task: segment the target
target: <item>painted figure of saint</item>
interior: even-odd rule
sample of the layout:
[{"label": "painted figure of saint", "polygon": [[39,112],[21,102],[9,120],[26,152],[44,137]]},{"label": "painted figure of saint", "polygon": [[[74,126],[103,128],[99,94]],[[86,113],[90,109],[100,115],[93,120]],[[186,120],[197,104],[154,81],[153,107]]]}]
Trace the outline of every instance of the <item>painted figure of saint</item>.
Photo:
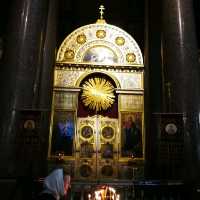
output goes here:
[{"label": "painted figure of saint", "polygon": [[65,120],[61,120],[56,123],[55,123],[53,132],[52,153],[56,153],[55,154],[59,152],[63,152],[65,156],[71,156],[73,151],[73,145],[74,131],[74,127],[73,120],[68,118],[64,121]]},{"label": "painted figure of saint", "polygon": [[71,139],[73,138],[73,134],[74,130],[73,122],[69,120],[68,121],[67,119],[65,123],[59,122],[58,125],[60,132],[61,136],[66,137],[70,137]]},{"label": "painted figure of saint", "polygon": [[141,133],[140,128],[137,123],[133,120],[133,116],[128,116],[126,120],[123,123],[122,127],[122,131],[124,135],[124,147],[123,149],[126,156],[132,156],[136,157],[140,156],[142,150],[141,147]]}]

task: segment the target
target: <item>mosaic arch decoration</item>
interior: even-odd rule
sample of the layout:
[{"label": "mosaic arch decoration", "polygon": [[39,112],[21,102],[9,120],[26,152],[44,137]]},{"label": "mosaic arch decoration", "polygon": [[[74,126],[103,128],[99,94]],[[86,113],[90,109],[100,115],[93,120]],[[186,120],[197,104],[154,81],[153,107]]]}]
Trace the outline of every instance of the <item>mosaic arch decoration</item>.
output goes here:
[{"label": "mosaic arch decoration", "polygon": [[65,38],[60,47],[58,51],[56,61],[60,62],[69,63],[67,62],[84,63],[114,64],[123,65],[139,65],[143,66],[143,57],[140,49],[137,43],[132,36],[120,28],[106,23],[98,23],[86,25],[79,28],[75,30],[69,35]]}]

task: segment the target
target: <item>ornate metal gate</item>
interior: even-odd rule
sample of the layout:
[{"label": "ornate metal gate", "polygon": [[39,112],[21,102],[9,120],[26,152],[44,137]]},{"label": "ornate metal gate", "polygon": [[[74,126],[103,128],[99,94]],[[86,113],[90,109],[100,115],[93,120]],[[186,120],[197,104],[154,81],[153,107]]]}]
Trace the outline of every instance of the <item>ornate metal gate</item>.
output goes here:
[{"label": "ornate metal gate", "polygon": [[94,179],[92,178],[99,179],[112,178],[116,177],[117,173],[117,168],[119,148],[118,119],[113,119],[99,115],[96,115],[92,117],[82,118],[78,118],[77,125],[77,133],[75,141],[75,153],[76,159],[75,167],[76,165],[75,176],[78,178],[89,178]]}]

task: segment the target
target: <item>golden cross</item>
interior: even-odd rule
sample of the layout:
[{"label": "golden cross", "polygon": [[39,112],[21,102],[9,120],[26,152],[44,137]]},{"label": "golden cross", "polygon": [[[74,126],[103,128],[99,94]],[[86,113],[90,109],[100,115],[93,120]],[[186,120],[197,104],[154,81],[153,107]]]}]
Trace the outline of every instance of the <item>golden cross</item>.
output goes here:
[{"label": "golden cross", "polygon": [[103,19],[104,10],[105,10],[104,6],[102,5],[101,4],[99,8],[100,12],[100,19]]}]

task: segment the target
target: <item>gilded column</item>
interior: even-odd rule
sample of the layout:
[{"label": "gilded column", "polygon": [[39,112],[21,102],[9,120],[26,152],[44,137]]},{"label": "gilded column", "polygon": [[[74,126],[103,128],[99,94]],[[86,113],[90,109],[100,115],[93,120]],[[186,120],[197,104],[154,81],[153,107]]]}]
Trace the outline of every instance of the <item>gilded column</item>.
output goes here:
[{"label": "gilded column", "polygon": [[162,9],[162,43],[164,78],[166,87],[165,94],[166,99],[165,111],[175,113],[184,113],[185,133],[185,167],[187,171],[187,175],[186,179],[193,180],[198,180],[200,173],[198,169],[200,161],[200,151],[199,147],[200,143],[200,138],[199,134],[200,130],[200,117],[199,113],[200,109],[200,74],[198,60],[197,42],[196,40],[194,18],[192,0],[163,0]]}]

